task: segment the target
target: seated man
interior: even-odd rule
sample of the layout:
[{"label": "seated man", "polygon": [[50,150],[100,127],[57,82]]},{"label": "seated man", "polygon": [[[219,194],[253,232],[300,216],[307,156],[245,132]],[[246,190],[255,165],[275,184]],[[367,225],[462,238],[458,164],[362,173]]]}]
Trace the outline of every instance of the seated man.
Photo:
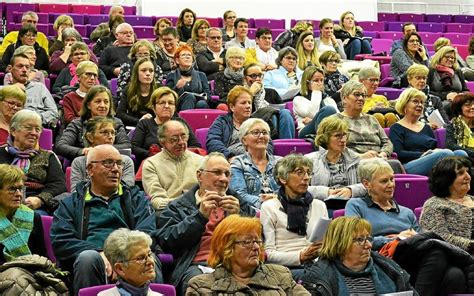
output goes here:
[{"label": "seated man", "polygon": [[[83,182],[78,184],[75,192],[60,202],[59,208],[54,214],[54,219],[51,230],[51,236],[54,252],[62,268],[73,272],[73,287],[75,296],[81,288],[105,284],[112,278],[112,268],[103,252],[104,241],[110,233],[119,228],[127,228],[133,230],[139,230],[151,235],[156,231],[155,215],[150,203],[137,186],[129,187],[120,182],[122,174],[123,161],[118,150],[111,145],[106,144],[92,148],[87,155],[87,166],[90,182]],[[161,281],[161,274],[159,270],[154,281]],[[153,246],[153,251],[158,246]]]},{"label": "seated man", "polygon": [[273,70],[277,68],[275,61],[278,56],[278,52],[272,46],[273,41],[272,38],[272,32],[267,28],[259,28],[256,33],[256,39],[255,39],[257,46],[256,48],[248,48],[246,51],[245,67],[246,66],[252,63],[257,63],[264,71],[268,71]]},{"label": "seated man", "polygon": [[[90,40],[96,43],[99,38],[107,36],[110,32],[109,24],[108,22],[104,22],[97,25],[97,27],[91,32],[90,36]],[[117,15],[119,15],[124,16],[125,12],[123,7],[118,5],[115,5],[110,8],[109,13],[109,19],[111,19]]]},{"label": "seated man", "polygon": [[187,141],[189,138],[189,132],[186,126],[182,122],[174,120],[170,120],[160,126],[158,130],[158,140],[162,148],[162,151],[153,156],[146,159],[143,166],[142,179],[144,190],[151,198],[151,202],[156,211],[160,211],[164,209],[168,203],[193,187],[197,182],[195,172],[198,168],[203,157],[187,150]]},{"label": "seated man", "polygon": [[246,216],[254,216],[256,212],[236,193],[228,189],[230,178],[230,165],[223,154],[215,152],[204,157],[200,167],[196,172],[198,184],[180,197],[170,202],[160,215],[157,223],[158,229],[156,237],[165,251],[174,254],[175,263],[170,282],[178,289],[178,295],[183,295],[186,290],[188,281],[193,277],[203,273],[200,266],[205,266],[210,249],[210,242],[214,229],[225,216],[232,214],[240,214]]},{"label": "seated man", "polygon": [[235,37],[226,43],[225,46],[226,49],[230,47],[235,46],[246,49],[256,47],[256,45],[255,40],[252,40],[247,37],[248,33],[248,20],[244,18],[237,18],[234,23],[235,33]]},{"label": "seated man", "polygon": [[[17,42],[18,38],[18,31],[12,31],[6,34],[0,47],[0,57],[2,57],[8,46]],[[23,13],[21,21],[22,27],[27,24],[31,24],[36,28],[38,21],[38,16],[35,12],[31,11],[26,11],[28,12]],[[41,32],[37,32],[36,41],[47,53],[48,51],[48,40],[45,34]]]},{"label": "seated man", "polygon": [[223,47],[222,38],[222,33],[220,29],[213,27],[206,31],[206,35],[207,47],[206,51],[198,53],[196,57],[196,62],[199,70],[203,72],[207,75],[208,80],[215,80],[215,73],[225,70],[225,57],[226,51]]},{"label": "seated man", "polygon": [[55,102],[45,85],[39,82],[29,81],[29,76],[30,62],[28,58],[25,54],[18,54],[13,56],[10,63],[12,79],[12,84],[17,85],[25,91],[27,97],[24,108],[37,112],[41,117],[43,127],[48,128],[54,128],[56,127],[59,116],[58,110]]},{"label": "seated man", "polygon": [[115,33],[116,40],[113,45],[110,45],[104,49],[100,57],[99,67],[105,74],[109,80],[113,78],[117,78],[120,71],[120,66],[125,62],[129,61],[128,55],[132,46],[135,41],[134,31],[131,25],[127,23],[122,23],[117,26]]}]

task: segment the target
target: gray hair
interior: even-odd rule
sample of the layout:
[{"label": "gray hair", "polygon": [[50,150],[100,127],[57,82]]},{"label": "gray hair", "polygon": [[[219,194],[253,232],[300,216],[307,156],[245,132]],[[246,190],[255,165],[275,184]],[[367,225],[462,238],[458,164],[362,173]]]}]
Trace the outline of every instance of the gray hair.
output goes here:
[{"label": "gray hair", "polygon": [[63,42],[69,37],[73,37],[77,40],[75,41],[83,42],[82,36],[80,34],[76,29],[71,27],[68,27],[64,29],[63,30],[61,34],[61,35]]},{"label": "gray hair", "polygon": [[245,58],[246,54],[244,49],[236,46],[230,46],[226,51],[225,57],[226,63],[228,66],[229,64],[229,59],[236,56],[243,57]]},{"label": "gray hair", "polygon": [[127,267],[127,260],[129,256],[129,251],[131,247],[135,245],[141,243],[145,243],[149,248],[152,244],[152,238],[147,234],[141,231],[137,230],[130,230],[126,228],[121,228],[112,232],[107,238],[104,243],[104,252],[112,267],[116,264],[114,263],[123,262]]},{"label": "gray hair", "polygon": [[22,45],[15,49],[14,54],[13,52],[14,57],[16,55],[23,54],[27,54],[29,52],[34,52],[32,53],[36,55],[36,54],[35,50],[33,46],[26,45]]},{"label": "gray hair", "polygon": [[381,158],[372,158],[368,159],[363,159],[359,162],[358,171],[359,178],[362,182],[362,180],[372,181],[372,179],[376,174],[384,172],[389,172],[393,173],[393,170],[388,162]]},{"label": "gray hair", "polygon": [[380,72],[376,67],[364,67],[362,68],[361,68],[358,74],[359,81],[371,78],[371,77],[375,77],[380,78],[381,73]]},{"label": "gray hair", "polygon": [[86,164],[87,166],[92,163],[93,160],[94,162],[97,153],[100,152],[101,149],[106,148],[110,148],[114,150],[118,153],[120,152],[112,145],[108,144],[103,144],[93,147],[91,147],[87,154],[87,160]]},{"label": "gray hair", "polygon": [[270,132],[270,128],[268,124],[263,120],[259,118],[250,118],[246,120],[245,120],[240,127],[239,132],[239,140],[242,142],[243,137],[247,135],[249,132],[255,125],[260,124],[264,125],[266,130],[269,132]]},{"label": "gray hair", "polygon": [[222,33],[220,29],[215,27],[210,27],[206,32],[206,37],[209,37],[210,33],[210,32],[214,31],[219,32],[219,33],[222,38]]},{"label": "gray hair", "polygon": [[360,89],[365,89],[365,87],[361,82],[353,80],[350,80],[344,84],[341,90],[342,99],[343,98],[348,96],[354,91]]},{"label": "gray hair", "polygon": [[188,135],[189,135],[189,131],[186,125],[182,122],[178,120],[169,120],[158,127],[157,136],[159,142],[162,143],[166,138],[166,132],[168,128],[169,125],[173,123],[179,123],[185,129],[185,133]]},{"label": "gray hair", "polygon": [[207,164],[210,159],[218,157],[218,158],[222,158],[226,161],[228,162],[228,161],[224,154],[223,154],[219,152],[212,152],[210,153],[204,157],[202,159],[199,166],[198,170],[203,170],[207,168]]},{"label": "gray hair", "polygon": [[38,125],[41,126],[42,124],[42,120],[40,115],[34,111],[26,109],[22,109],[15,113],[15,114],[12,118],[9,126],[10,130],[18,130],[23,123],[24,122],[31,119],[35,120]]},{"label": "gray hair", "polygon": [[290,53],[291,54],[297,58],[295,59],[298,59],[298,55],[296,50],[293,48],[289,46],[282,48],[278,53],[278,57],[276,58],[275,63],[279,66],[281,66],[281,62],[284,57]]},{"label": "gray hair", "polygon": [[289,173],[294,171],[296,168],[304,166],[309,167],[310,171],[314,170],[313,169],[313,164],[311,160],[305,156],[301,154],[289,154],[279,160],[276,164],[273,171],[274,177],[278,184],[283,185],[280,181],[280,179],[288,180]]},{"label": "gray hair", "polygon": [[21,21],[25,20],[28,17],[32,17],[36,19],[37,22],[39,18],[38,16],[35,12],[31,11],[26,11],[28,12],[24,12],[22,15]]}]

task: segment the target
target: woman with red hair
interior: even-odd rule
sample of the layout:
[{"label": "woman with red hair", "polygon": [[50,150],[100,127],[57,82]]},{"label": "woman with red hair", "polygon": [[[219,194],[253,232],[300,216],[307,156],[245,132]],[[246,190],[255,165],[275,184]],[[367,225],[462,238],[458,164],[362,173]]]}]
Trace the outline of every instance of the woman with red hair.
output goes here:
[{"label": "woman with red hair", "polygon": [[215,269],[213,273],[199,275],[190,280],[186,295],[205,295],[226,293],[226,295],[247,294],[250,290],[256,294],[265,293],[265,295],[311,295],[304,288],[293,280],[290,271],[284,266],[263,263],[264,256],[262,245],[262,227],[259,219],[234,215],[230,215],[219,223],[212,236],[210,253],[208,259],[208,265]]}]

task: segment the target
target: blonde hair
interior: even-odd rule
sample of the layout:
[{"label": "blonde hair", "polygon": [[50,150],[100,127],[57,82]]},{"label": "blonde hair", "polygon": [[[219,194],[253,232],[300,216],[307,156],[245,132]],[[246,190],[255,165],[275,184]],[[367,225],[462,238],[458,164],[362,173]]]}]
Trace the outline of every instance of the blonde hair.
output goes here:
[{"label": "blonde hair", "polygon": [[90,61],[83,61],[79,63],[76,68],[76,74],[78,77],[85,73],[85,70],[88,68],[94,68],[97,74],[99,73],[98,68],[96,64]]},{"label": "blonde hair", "polygon": [[1,88],[0,89],[0,102],[5,100],[6,98],[10,98],[12,97],[18,99],[24,105],[26,101],[26,93],[21,88],[14,84],[12,85],[8,85]]},{"label": "blonde hair", "polygon": [[236,46],[231,46],[233,47],[229,47],[226,51],[225,58],[226,64],[229,64],[229,61],[231,57],[241,57],[245,58],[245,50],[241,48]]},{"label": "blonde hair", "polygon": [[439,64],[442,58],[448,53],[452,52],[454,53],[454,57],[455,59],[453,63],[453,69],[456,70],[458,69],[457,56],[457,54],[456,49],[451,46],[442,46],[432,57],[430,63],[430,67],[432,68],[436,68]]},{"label": "blonde hair", "polygon": [[191,37],[191,39],[196,40],[198,40],[198,31],[203,25],[207,25],[209,30],[210,26],[209,22],[205,19],[199,19],[197,20],[196,20],[192,28]]},{"label": "blonde hair", "polygon": [[342,132],[347,133],[349,129],[348,123],[344,120],[340,118],[334,116],[330,116],[323,119],[318,127],[317,134],[315,139],[315,143],[319,146],[324,147],[322,148],[327,149],[327,144],[329,143],[329,139],[334,133],[338,132]]},{"label": "blonde hair", "polygon": [[443,37],[440,37],[434,42],[433,47],[434,51],[436,52],[441,48],[445,46],[449,46],[451,45],[451,41],[447,38]]},{"label": "blonde hair", "polygon": [[417,75],[422,75],[427,76],[429,72],[429,68],[424,65],[415,63],[409,67],[406,72],[408,80]]},{"label": "blonde hair", "polygon": [[62,25],[66,24],[72,26],[70,27],[74,27],[74,20],[69,16],[64,14],[57,17],[53,25],[53,29],[56,31],[58,31],[59,27]]},{"label": "blonde hair", "polygon": [[[351,11],[347,11],[343,13],[340,18],[340,26],[345,30],[346,30],[344,26],[344,19],[348,14],[352,14],[354,17],[354,13],[351,12]],[[350,33],[354,36],[356,32],[356,28],[355,19],[354,21],[354,25],[351,30]]]},{"label": "blonde hair", "polygon": [[423,103],[426,99],[426,95],[421,91],[415,88],[410,87],[410,88],[405,89],[401,94],[399,98],[396,103],[395,108],[398,113],[402,115],[405,115],[405,110],[404,110],[407,103],[413,98],[418,98],[422,99]]},{"label": "blonde hair", "polygon": [[298,67],[303,70],[307,67],[307,58],[309,57],[310,62],[314,65],[316,66],[320,66],[318,49],[315,45],[309,56],[308,56],[304,47],[303,41],[306,37],[311,36],[314,38],[313,32],[307,31],[302,33],[301,33],[297,41],[296,46],[296,50],[298,54],[299,57],[298,62]]}]

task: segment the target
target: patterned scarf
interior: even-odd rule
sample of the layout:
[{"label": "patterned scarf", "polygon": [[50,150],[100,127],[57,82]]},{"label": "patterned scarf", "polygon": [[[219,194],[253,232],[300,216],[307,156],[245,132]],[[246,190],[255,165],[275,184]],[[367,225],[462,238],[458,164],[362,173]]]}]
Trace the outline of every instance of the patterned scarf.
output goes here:
[{"label": "patterned scarf", "polygon": [[1,211],[0,214],[0,242],[4,247],[3,253],[6,260],[10,261],[21,256],[30,255],[31,253],[28,246],[29,237],[33,228],[34,211],[24,205],[20,205],[20,207],[16,210],[11,222]]},{"label": "patterned scarf", "polygon": [[19,167],[25,174],[27,174],[30,168],[31,163],[30,159],[35,156],[39,154],[39,151],[34,149],[28,149],[24,151],[22,151],[17,148],[13,146],[13,142],[11,138],[11,136],[9,136],[7,142],[7,149],[8,153],[14,156],[14,159],[11,165]]},{"label": "patterned scarf", "polygon": [[244,75],[243,73],[244,69],[242,69],[238,71],[233,71],[230,67],[226,67],[224,71],[224,76],[232,81],[232,83],[237,84],[242,84]]}]

